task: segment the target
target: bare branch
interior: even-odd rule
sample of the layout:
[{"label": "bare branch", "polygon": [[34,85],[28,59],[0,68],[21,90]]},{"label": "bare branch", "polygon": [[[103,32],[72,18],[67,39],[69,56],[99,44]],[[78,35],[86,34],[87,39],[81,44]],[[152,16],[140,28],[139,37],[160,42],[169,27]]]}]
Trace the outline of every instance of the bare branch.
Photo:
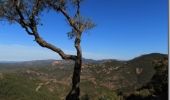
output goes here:
[{"label": "bare branch", "polygon": [[59,5],[54,3],[54,2],[49,1],[48,3],[54,10],[59,11],[62,13],[69,23],[72,28],[73,26],[73,29],[79,33],[81,33],[81,32],[78,28],[77,26],[76,28],[75,21],[73,19],[72,17],[71,19],[71,17],[67,12],[64,7],[59,6]]},{"label": "bare branch", "polygon": [[76,1],[77,10],[75,16],[80,16],[80,0],[76,0],[75,3]]},{"label": "bare branch", "polygon": [[32,12],[31,17],[32,17],[38,14],[40,3],[41,0],[35,0],[35,3],[32,9],[33,9]]},{"label": "bare branch", "polygon": [[[35,40],[40,46],[45,47],[59,54],[62,58],[63,59],[68,59],[75,60],[76,58],[76,56],[74,55],[70,55],[66,54],[59,48],[47,42],[40,37],[38,31],[37,33],[37,29],[36,24],[31,24],[25,23],[24,18],[24,17],[21,12],[19,8],[18,9],[18,5],[16,5],[16,10],[18,13],[20,17],[20,21],[19,22],[24,29],[25,27],[26,32],[30,35],[33,35],[35,38]],[[35,23],[35,19],[30,19],[30,21],[29,19],[30,23]],[[28,26],[30,28],[32,32],[31,33],[28,29]]]},{"label": "bare branch", "polygon": [[59,9],[61,12],[66,18],[71,26],[72,27],[79,33],[83,33],[77,28],[79,27],[76,27],[75,22],[68,14],[64,9],[60,8]]},{"label": "bare branch", "polygon": [[16,7],[16,12],[17,10],[19,17],[20,15],[20,19],[17,21],[20,25],[21,24],[22,27],[25,28],[25,29],[28,34],[33,35],[32,31],[31,33],[30,31],[28,27],[29,27],[29,23],[25,22],[24,16],[22,14],[19,8],[18,9],[19,4],[17,4]]},{"label": "bare branch", "polygon": [[34,32],[33,33],[35,34],[33,34],[35,38],[35,40],[40,46],[45,47],[59,54],[62,58],[63,59],[68,59],[75,60],[76,58],[76,56],[74,55],[70,55],[66,54],[59,48],[58,48],[51,44],[47,42],[40,37],[38,33]]}]

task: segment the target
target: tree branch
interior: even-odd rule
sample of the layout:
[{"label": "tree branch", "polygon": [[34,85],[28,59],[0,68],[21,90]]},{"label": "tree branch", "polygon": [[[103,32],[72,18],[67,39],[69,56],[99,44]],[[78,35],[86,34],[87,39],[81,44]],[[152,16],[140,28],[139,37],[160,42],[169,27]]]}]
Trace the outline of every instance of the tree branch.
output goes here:
[{"label": "tree branch", "polygon": [[34,5],[33,8],[31,16],[34,16],[38,14],[39,7],[40,5],[40,1],[42,0],[36,0]]},{"label": "tree branch", "polygon": [[20,25],[21,24],[22,27],[25,28],[26,32],[30,35],[33,35],[33,33],[29,31],[29,27],[28,29],[29,24],[25,22],[24,16],[22,14],[18,7],[18,5],[16,5],[16,10],[18,14],[20,17],[21,18],[17,21]]},{"label": "tree branch", "polygon": [[80,0],[77,0],[76,2],[77,10],[75,16],[80,16]]},{"label": "tree branch", "polygon": [[80,31],[76,26],[74,21],[68,14],[64,9],[60,8],[59,9],[61,12],[66,18],[71,26],[79,33],[80,33]]},{"label": "tree branch", "polygon": [[[62,59],[68,59],[75,60],[77,56],[73,55],[69,55],[64,53],[60,48],[58,48],[55,46],[47,42],[40,37],[38,31],[37,33],[37,29],[36,24],[29,24],[25,23],[24,19],[25,21],[24,17],[21,12],[17,4],[16,6],[16,10],[20,18],[19,25],[20,23],[22,27],[25,28],[26,32],[30,35],[33,35],[35,38],[35,40],[40,46],[45,47],[57,53],[61,56]],[[31,19],[31,21],[29,18],[30,23],[34,23],[35,21],[35,19]],[[32,32],[31,33],[28,29],[28,26],[30,28]]]},{"label": "tree branch", "polygon": [[74,55],[70,55],[66,54],[59,48],[58,48],[51,44],[47,42],[40,37],[38,33],[33,30],[33,33],[35,34],[33,34],[35,38],[35,40],[40,46],[45,47],[59,54],[62,58],[63,59],[68,59],[75,60],[76,58],[76,56]]},{"label": "tree branch", "polygon": [[56,6],[52,4],[50,4],[53,8],[54,9],[60,11],[64,16],[64,18],[65,16],[68,21],[71,27],[75,28],[73,29],[75,30],[79,33],[81,33],[81,32],[78,28],[78,26],[77,28],[73,19],[72,19],[66,11],[66,10],[60,7]]}]

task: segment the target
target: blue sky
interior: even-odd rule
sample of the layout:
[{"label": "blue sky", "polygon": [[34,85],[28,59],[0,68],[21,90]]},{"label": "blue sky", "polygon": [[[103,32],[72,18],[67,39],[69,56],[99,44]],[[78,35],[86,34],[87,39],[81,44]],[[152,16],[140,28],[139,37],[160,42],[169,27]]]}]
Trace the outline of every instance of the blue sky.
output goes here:
[{"label": "blue sky", "polygon": [[[97,26],[93,29],[83,34],[82,43],[83,57],[87,58],[98,59],[107,59],[111,58],[115,59],[126,60],[131,59],[142,54],[146,54],[154,52],[163,53],[168,53],[168,0],[84,0],[81,6],[81,11],[82,15],[91,18],[95,22]],[[58,55],[51,51],[47,49],[40,47],[37,43],[33,41],[33,37],[26,34],[26,33],[19,25],[15,24],[10,25],[4,22],[0,22],[0,61],[16,61],[25,60],[48,59],[61,59]],[[75,54],[75,49],[73,45],[73,40],[68,39],[67,34],[66,34],[70,29],[65,20],[63,16],[58,13],[51,11],[48,13],[44,13],[41,18],[41,23],[44,25],[39,27],[39,32],[45,40],[63,49],[67,53]]]}]

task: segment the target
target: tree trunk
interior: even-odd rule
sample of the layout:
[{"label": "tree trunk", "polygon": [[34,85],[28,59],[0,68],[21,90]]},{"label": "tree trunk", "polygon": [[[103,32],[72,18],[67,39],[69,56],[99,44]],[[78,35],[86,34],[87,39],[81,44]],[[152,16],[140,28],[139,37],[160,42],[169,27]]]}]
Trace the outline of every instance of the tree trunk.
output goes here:
[{"label": "tree trunk", "polygon": [[67,94],[66,100],[79,100],[80,92],[80,86],[79,88],[80,84],[80,78],[81,70],[82,62],[82,58],[77,58],[75,61],[74,70],[72,80],[72,88],[68,95]]},{"label": "tree trunk", "polygon": [[80,39],[81,35],[80,34],[82,33],[77,33],[79,34],[75,39],[75,44],[74,44],[77,51],[77,55],[75,61],[74,70],[72,80],[72,88],[68,95],[66,96],[66,100],[81,100],[79,99],[80,93],[80,76],[81,72],[82,60],[82,53],[80,44],[81,40]]}]

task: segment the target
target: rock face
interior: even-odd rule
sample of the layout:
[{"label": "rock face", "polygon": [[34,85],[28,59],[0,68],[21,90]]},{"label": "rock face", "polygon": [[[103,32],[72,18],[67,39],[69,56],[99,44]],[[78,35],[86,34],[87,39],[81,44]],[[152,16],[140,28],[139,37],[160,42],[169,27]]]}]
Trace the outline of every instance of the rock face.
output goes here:
[{"label": "rock face", "polygon": [[48,74],[40,72],[39,72],[32,70],[26,70],[26,74],[33,76],[48,76]]},{"label": "rock face", "polygon": [[136,70],[136,74],[139,75],[143,72],[143,68],[138,68],[137,66]]},{"label": "rock face", "polygon": [[43,83],[39,83],[35,90],[37,92],[38,92],[40,88],[44,85]]},{"label": "rock face", "polygon": [[58,61],[54,61],[52,64],[52,66],[55,66],[60,64],[60,62]]}]

